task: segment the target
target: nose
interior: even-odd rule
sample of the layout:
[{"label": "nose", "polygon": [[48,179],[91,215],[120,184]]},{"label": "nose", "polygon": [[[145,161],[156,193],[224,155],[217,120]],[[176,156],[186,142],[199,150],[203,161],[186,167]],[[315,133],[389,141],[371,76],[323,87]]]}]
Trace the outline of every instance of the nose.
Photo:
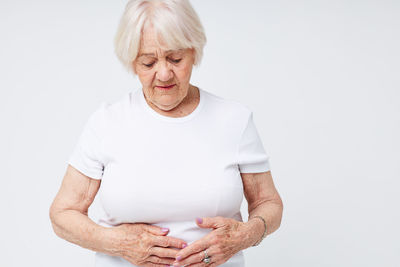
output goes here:
[{"label": "nose", "polygon": [[167,64],[169,63],[165,61],[161,61],[158,65],[159,65],[157,70],[156,77],[159,80],[163,82],[165,82],[171,80],[173,77],[173,73],[170,64]]}]

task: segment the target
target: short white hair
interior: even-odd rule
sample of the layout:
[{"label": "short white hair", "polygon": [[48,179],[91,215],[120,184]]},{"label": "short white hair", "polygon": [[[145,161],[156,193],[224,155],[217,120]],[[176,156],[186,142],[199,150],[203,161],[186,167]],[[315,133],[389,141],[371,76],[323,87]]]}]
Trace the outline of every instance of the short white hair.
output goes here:
[{"label": "short white hair", "polygon": [[197,14],[191,5],[188,0],[130,0],[126,6],[119,25],[115,38],[115,52],[118,58],[125,67],[130,71],[134,70],[132,65],[138,54],[140,47],[141,37],[144,29],[151,25],[157,35],[158,45],[161,47],[159,38],[164,42],[168,49],[180,49],[193,48],[195,52],[194,55],[194,65],[198,65],[202,58],[204,46],[206,42],[206,38],[203,27]]}]

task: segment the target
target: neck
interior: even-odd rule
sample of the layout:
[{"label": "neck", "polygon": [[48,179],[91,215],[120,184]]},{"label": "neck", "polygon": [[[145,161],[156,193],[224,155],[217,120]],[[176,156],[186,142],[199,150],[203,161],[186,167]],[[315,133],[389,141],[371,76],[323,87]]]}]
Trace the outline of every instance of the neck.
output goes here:
[{"label": "neck", "polygon": [[177,107],[173,108],[172,110],[166,111],[159,108],[152,103],[146,99],[146,101],[154,110],[163,115],[171,117],[183,117],[193,112],[198,105],[200,100],[200,93],[198,88],[190,84],[189,83],[189,87],[188,92],[184,99],[179,103]]}]

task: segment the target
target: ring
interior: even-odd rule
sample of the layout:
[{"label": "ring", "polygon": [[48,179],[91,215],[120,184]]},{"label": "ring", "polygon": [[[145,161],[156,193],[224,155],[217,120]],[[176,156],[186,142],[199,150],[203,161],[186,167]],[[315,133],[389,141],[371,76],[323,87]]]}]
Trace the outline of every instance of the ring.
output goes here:
[{"label": "ring", "polygon": [[204,250],[204,255],[205,253],[204,257],[203,262],[207,264],[211,262],[210,258],[207,253],[207,250]]},{"label": "ring", "polygon": [[204,263],[209,264],[211,261],[209,256],[208,258],[204,258],[203,261]]}]

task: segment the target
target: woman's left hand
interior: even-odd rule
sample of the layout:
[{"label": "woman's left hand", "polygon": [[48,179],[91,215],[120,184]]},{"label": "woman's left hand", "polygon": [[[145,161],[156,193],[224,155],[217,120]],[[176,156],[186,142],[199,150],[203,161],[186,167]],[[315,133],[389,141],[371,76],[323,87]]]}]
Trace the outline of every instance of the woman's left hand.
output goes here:
[{"label": "woman's left hand", "polygon": [[[248,247],[254,242],[251,236],[251,230],[248,224],[238,221],[234,219],[219,216],[215,217],[210,217],[196,220],[197,225],[202,228],[211,228],[215,229],[200,239],[192,243],[188,246],[178,252],[173,266],[208,267],[214,267],[222,264],[228,260],[239,251]],[[207,250],[207,254],[210,258],[210,263],[204,263],[203,260],[205,256],[204,250]]]}]

